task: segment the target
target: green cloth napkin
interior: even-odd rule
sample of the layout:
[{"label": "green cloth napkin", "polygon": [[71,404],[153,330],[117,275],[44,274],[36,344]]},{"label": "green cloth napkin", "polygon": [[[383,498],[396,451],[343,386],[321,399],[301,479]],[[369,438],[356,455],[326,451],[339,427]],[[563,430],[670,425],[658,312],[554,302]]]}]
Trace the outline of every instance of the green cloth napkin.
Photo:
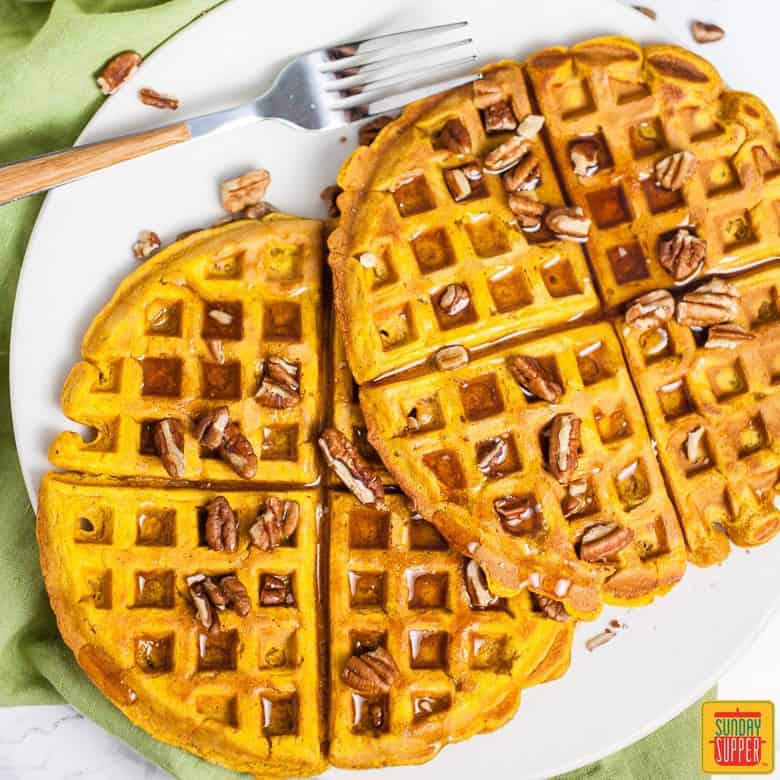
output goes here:
[{"label": "green cloth napkin", "polygon": [[[58,635],[40,574],[34,531],[34,517],[23,484],[13,439],[8,390],[8,349],[13,299],[24,250],[42,199],[38,196],[0,208],[0,487],[0,590],[6,607],[0,611],[0,705],[47,704],[67,702],[180,779],[193,780],[220,780],[240,777],[155,740],[133,725],[89,682]],[[95,85],[95,74],[114,53],[129,48],[146,55],[183,26],[218,3],[214,0],[59,0],[52,3],[29,0],[0,0],[0,163],[53,150],[71,144],[103,99]],[[566,780],[690,780],[699,776],[698,704],[650,736],[626,750],[585,769],[566,775]]]}]

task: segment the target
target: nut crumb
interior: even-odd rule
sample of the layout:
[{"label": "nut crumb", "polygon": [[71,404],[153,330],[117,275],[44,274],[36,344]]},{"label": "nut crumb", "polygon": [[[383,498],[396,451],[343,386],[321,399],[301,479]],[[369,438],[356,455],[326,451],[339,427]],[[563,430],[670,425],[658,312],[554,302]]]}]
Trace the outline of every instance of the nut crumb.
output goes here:
[{"label": "nut crumb", "polygon": [[723,28],[715,24],[698,21],[694,21],[691,25],[692,36],[698,43],[703,44],[720,41],[725,36],[725,32]]},{"label": "nut crumb", "polygon": [[160,109],[166,109],[176,111],[179,107],[179,101],[176,97],[162,94],[150,88],[143,88],[139,90],[139,98],[143,104]]},{"label": "nut crumb", "polygon": [[133,244],[132,249],[135,258],[141,260],[145,259],[152,255],[161,245],[161,241],[159,236],[156,232],[146,230],[140,232],[138,240]]}]

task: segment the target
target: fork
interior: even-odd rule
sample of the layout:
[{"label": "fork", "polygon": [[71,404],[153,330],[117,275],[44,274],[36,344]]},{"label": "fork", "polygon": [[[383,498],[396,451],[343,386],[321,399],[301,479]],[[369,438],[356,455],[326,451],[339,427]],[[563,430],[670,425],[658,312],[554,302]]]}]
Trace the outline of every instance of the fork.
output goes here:
[{"label": "fork", "polygon": [[397,111],[411,101],[463,85],[480,78],[478,74],[444,78],[447,74],[471,64],[476,58],[470,37],[434,42],[436,38],[467,27],[468,22],[456,22],[350,42],[307,52],[290,61],[280,72],[268,91],[248,103],[157,128],[0,165],[0,205],[70,182],[118,163],[230,128],[266,119],[276,119],[305,130],[331,130],[365,118]]}]

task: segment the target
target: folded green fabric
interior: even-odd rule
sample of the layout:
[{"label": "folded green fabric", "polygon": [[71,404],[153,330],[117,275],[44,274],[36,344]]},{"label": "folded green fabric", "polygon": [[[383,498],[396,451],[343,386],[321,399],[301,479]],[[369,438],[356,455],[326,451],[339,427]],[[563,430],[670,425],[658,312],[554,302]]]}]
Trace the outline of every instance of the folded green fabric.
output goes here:
[{"label": "folded green fabric", "polygon": [[[34,518],[23,484],[12,433],[8,389],[8,349],[13,298],[24,250],[41,202],[39,197],[0,207],[0,487],[0,590],[5,596],[5,608],[0,613],[0,705],[45,704],[67,702],[180,779],[214,780],[240,777],[155,740],[133,725],[88,681],[58,635],[40,574],[34,531]],[[0,163],[70,145],[103,99],[95,85],[95,72],[114,54],[129,47],[145,55],[190,21],[218,3],[214,0],[59,0],[51,4],[31,0],[0,0]],[[595,778],[605,780],[690,780],[699,776],[698,704],[638,744],[590,767],[566,776],[567,780]]]}]

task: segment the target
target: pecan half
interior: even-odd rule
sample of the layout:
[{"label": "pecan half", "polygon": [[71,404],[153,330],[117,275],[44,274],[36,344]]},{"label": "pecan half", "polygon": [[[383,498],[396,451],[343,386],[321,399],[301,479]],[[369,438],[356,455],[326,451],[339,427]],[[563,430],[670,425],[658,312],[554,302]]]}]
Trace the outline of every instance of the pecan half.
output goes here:
[{"label": "pecan half", "polygon": [[140,232],[138,240],[133,244],[132,249],[134,255],[136,259],[142,260],[148,257],[161,246],[161,241],[159,236],[156,232],[146,230]]},{"label": "pecan half", "polygon": [[139,90],[139,97],[142,103],[149,106],[161,109],[176,110],[179,108],[179,101],[176,97],[162,94],[150,88],[143,88]]},{"label": "pecan half", "polygon": [[382,129],[393,120],[393,116],[383,115],[374,118],[360,127],[358,134],[358,141],[359,145],[370,146],[379,134]]},{"label": "pecan half", "polygon": [[470,295],[468,289],[463,285],[459,283],[452,283],[445,287],[438,299],[438,308],[446,315],[452,317],[456,316],[464,311],[470,304]]},{"label": "pecan half", "polygon": [[337,203],[338,196],[344,191],[339,185],[329,185],[328,187],[324,188],[320,194],[320,198],[323,202],[327,211],[328,218],[336,218],[340,216],[340,210]]},{"label": "pecan half", "polygon": [[127,50],[120,53],[107,62],[97,79],[97,83],[104,95],[114,94],[137,70],[142,60],[141,55],[134,51]]},{"label": "pecan half", "polygon": [[602,561],[617,553],[626,547],[633,541],[634,533],[632,529],[612,523],[594,525],[588,528],[582,536],[580,551],[580,557],[583,561],[590,562]]},{"label": "pecan half", "polygon": [[702,444],[705,432],[703,426],[698,425],[687,433],[684,445],[684,450],[686,458],[692,464],[699,462],[705,453]]},{"label": "pecan half", "polygon": [[505,190],[510,193],[522,192],[536,189],[541,182],[541,171],[539,163],[536,157],[529,151],[520,161],[515,167],[503,174],[502,180]]},{"label": "pecan half", "polygon": [[203,447],[209,450],[215,450],[219,448],[223,442],[225,434],[229,421],[229,414],[227,406],[221,406],[207,412],[200,416],[196,421],[193,428],[193,435]]},{"label": "pecan half", "polygon": [[319,443],[327,463],[362,504],[382,505],[384,497],[384,488],[380,477],[369,465],[344,434],[333,428],[326,428],[319,439]]},{"label": "pecan half", "polygon": [[443,371],[455,370],[469,363],[470,357],[467,349],[461,345],[451,345],[438,349],[433,357],[434,363],[437,369]]},{"label": "pecan half", "polygon": [[535,137],[541,130],[544,125],[545,121],[544,117],[540,115],[529,114],[520,122],[515,133],[519,136],[529,140]]},{"label": "pecan half", "polygon": [[656,290],[645,294],[636,299],[631,303],[626,311],[625,320],[628,326],[640,332],[656,329],[673,318],[675,307],[675,301],[669,292],[665,290]]},{"label": "pecan half", "polygon": [[491,173],[502,173],[520,161],[530,151],[530,145],[528,141],[514,134],[512,137],[489,152],[485,158],[484,163],[485,170]]},{"label": "pecan half", "polygon": [[208,503],[206,507],[205,537],[210,550],[233,552],[237,549],[238,531],[238,523],[235,514],[226,498],[222,496],[218,496]]},{"label": "pecan half", "polygon": [[704,346],[709,349],[725,348],[730,349],[736,348],[744,342],[755,338],[755,334],[735,324],[719,324],[709,328],[707,340]]},{"label": "pecan half", "polygon": [[562,484],[569,483],[578,464],[580,440],[580,419],[572,413],[563,413],[555,416],[550,426],[549,457],[549,468],[556,480]]},{"label": "pecan half", "polygon": [[284,542],[291,538],[297,528],[300,514],[300,508],[298,502],[271,496],[267,500],[255,523],[250,527],[249,532],[252,543],[261,550],[267,552],[279,547]]},{"label": "pecan half", "polygon": [[224,182],[221,186],[221,194],[222,204],[225,210],[230,213],[236,213],[247,207],[259,204],[264,198],[271,180],[270,173],[264,169],[258,169],[246,173],[239,177]]},{"label": "pecan half", "polygon": [[476,108],[480,110],[484,110],[491,106],[504,100],[504,96],[502,88],[491,79],[482,77],[473,83],[473,101]]},{"label": "pecan half", "polygon": [[241,432],[239,426],[235,423],[229,423],[225,431],[223,441],[219,448],[220,457],[227,462],[239,476],[245,479],[251,479],[256,475],[258,460],[250,442]]},{"label": "pecan half", "polygon": [[251,609],[251,601],[245,587],[235,575],[226,575],[218,579],[204,574],[200,573],[186,577],[187,586],[194,605],[198,622],[207,630],[213,630],[219,627],[218,611],[231,607],[240,617],[245,617]]},{"label": "pecan half", "polygon": [[507,362],[510,372],[517,383],[523,388],[535,396],[550,403],[558,403],[562,397],[563,389],[546,368],[535,358],[523,355],[517,355],[509,358]]},{"label": "pecan half", "polygon": [[478,164],[471,163],[460,168],[446,169],[444,172],[444,179],[450,193],[455,201],[460,201],[469,197],[481,186],[483,177],[482,170]]},{"label": "pecan half", "polygon": [[501,599],[493,594],[489,588],[486,576],[479,564],[474,560],[469,559],[465,564],[464,571],[464,578],[466,590],[471,608],[480,610],[494,608],[500,603]]},{"label": "pecan half", "polygon": [[541,229],[546,206],[533,198],[528,196],[517,193],[513,193],[509,195],[508,202],[510,209],[516,217],[519,225],[524,232],[533,233]]},{"label": "pecan half", "polygon": [[299,365],[280,357],[268,357],[264,363],[262,379],[258,390],[254,397],[263,406],[275,409],[287,409],[300,402],[300,369]]},{"label": "pecan half", "polygon": [[153,439],[156,450],[162,461],[163,465],[170,476],[176,478],[181,478],[185,475],[184,446],[184,427],[179,420],[172,418],[166,418],[153,425]]},{"label": "pecan half", "polygon": [[698,21],[694,21],[691,25],[691,32],[693,37],[698,43],[703,44],[719,41],[725,36],[725,32],[723,28],[715,24]]},{"label": "pecan half", "polygon": [[674,191],[681,189],[694,173],[698,165],[698,159],[692,152],[686,150],[676,152],[658,161],[655,166],[656,181],[659,186],[667,190]]},{"label": "pecan half", "polygon": [[532,598],[538,608],[546,617],[559,622],[568,622],[569,616],[561,602],[541,594],[535,593],[531,593]]},{"label": "pecan half", "polygon": [[679,228],[670,236],[662,238],[659,243],[658,261],[663,268],[672,275],[676,281],[682,281],[693,275],[702,265],[706,258],[707,252],[707,241],[699,238],[685,228]]},{"label": "pecan half", "polygon": [[455,118],[450,118],[444,125],[439,134],[439,142],[447,149],[455,154],[469,154],[472,148],[470,136],[467,129],[459,119]]},{"label": "pecan half", "polygon": [[575,141],[570,147],[569,152],[574,174],[579,177],[590,177],[596,174],[600,168],[600,147],[598,143],[592,140],[586,140]]},{"label": "pecan half", "polygon": [[228,575],[223,577],[219,581],[219,585],[228,607],[233,609],[239,616],[244,617],[251,611],[251,600],[245,587],[235,575]]},{"label": "pecan half", "polygon": [[363,696],[372,697],[388,693],[393,685],[397,683],[400,676],[399,670],[394,660],[390,654],[384,647],[380,646],[373,650],[359,655],[351,655],[341,673],[341,679],[348,686]]},{"label": "pecan half", "polygon": [[705,327],[733,321],[739,314],[740,293],[734,285],[719,278],[714,278],[685,294],[677,305],[676,316],[677,322],[683,325],[695,327]]},{"label": "pecan half", "polygon": [[592,221],[585,216],[581,208],[557,207],[549,210],[546,215],[545,222],[548,228],[554,233],[557,238],[564,240],[569,240],[581,243],[586,242]]},{"label": "pecan half", "polygon": [[513,131],[517,128],[518,122],[513,110],[509,101],[502,100],[491,105],[485,108],[482,115],[484,127],[487,133],[497,133]]},{"label": "pecan half", "polygon": [[295,600],[291,588],[290,575],[264,574],[261,580],[261,587],[259,600],[261,605],[266,607],[281,606],[294,606]]}]

